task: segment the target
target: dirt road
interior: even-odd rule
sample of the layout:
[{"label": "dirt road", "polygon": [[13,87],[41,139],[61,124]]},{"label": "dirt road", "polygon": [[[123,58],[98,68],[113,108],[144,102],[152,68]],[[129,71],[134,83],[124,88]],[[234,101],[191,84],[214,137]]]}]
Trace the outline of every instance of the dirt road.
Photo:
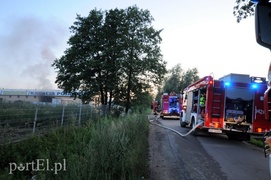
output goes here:
[{"label": "dirt road", "polygon": [[150,125],[149,136],[149,154],[150,180],[175,180],[180,179],[182,178],[180,173],[179,172],[179,166],[175,156],[171,148],[170,141],[168,140],[168,136],[166,130],[160,127],[154,125]]}]

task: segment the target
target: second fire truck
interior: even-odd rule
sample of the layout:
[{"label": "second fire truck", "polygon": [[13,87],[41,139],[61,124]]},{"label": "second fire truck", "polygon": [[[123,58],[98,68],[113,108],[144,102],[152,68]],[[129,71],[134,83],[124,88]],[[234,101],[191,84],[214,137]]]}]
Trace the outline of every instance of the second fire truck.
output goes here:
[{"label": "second fire truck", "polygon": [[180,116],[180,112],[182,107],[182,100],[179,94],[173,92],[169,94],[164,92],[161,98],[161,106],[160,117],[163,118],[178,118],[178,120]]},{"label": "second fire truck", "polygon": [[195,129],[194,134],[198,134],[200,130],[204,130],[210,133],[224,133],[231,139],[240,139],[245,140],[249,139],[251,135],[262,135],[267,130],[271,129],[271,121],[265,120],[264,107],[264,93],[267,88],[266,79],[261,77],[250,77],[249,75],[239,74],[230,74],[223,77],[218,80],[214,80],[212,76],[207,76],[190,85],[184,90],[183,101],[183,108],[180,119],[180,125],[183,127],[189,126],[194,127],[200,123],[200,125]]}]

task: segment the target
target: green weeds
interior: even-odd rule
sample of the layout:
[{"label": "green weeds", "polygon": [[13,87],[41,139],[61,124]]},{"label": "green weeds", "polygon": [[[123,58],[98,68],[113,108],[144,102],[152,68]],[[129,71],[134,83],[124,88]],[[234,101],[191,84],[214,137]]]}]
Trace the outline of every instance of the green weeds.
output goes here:
[{"label": "green weeds", "polygon": [[258,147],[263,148],[264,146],[263,140],[259,138],[251,138],[249,142],[250,143]]},{"label": "green weeds", "polygon": [[[0,179],[29,179],[33,178],[38,179],[93,179],[116,180],[138,179],[147,178],[148,174],[148,128],[147,113],[134,113],[121,118],[105,118],[98,121],[89,123],[81,126],[67,126],[57,129],[50,133],[42,136],[33,136],[27,140],[12,144],[8,144],[0,146]],[[25,164],[29,165],[27,169]],[[22,170],[23,164],[25,169]],[[56,172],[56,164],[58,169]],[[36,165],[39,164],[39,169]],[[22,165],[20,170],[20,163]]]}]

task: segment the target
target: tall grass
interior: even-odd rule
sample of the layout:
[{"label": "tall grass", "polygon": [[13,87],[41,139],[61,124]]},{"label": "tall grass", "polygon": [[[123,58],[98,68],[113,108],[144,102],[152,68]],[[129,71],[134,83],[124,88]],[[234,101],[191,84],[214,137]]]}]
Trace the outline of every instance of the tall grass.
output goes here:
[{"label": "tall grass", "polygon": [[0,144],[17,141],[27,138],[33,133],[37,133],[42,134],[46,133],[51,130],[60,126],[79,125],[92,121],[99,119],[98,107],[94,107],[89,105],[80,105],[76,104],[62,105],[44,104],[46,105],[37,104],[35,105],[28,102],[6,102],[0,101]]},{"label": "tall grass", "polygon": [[[80,127],[74,126],[67,126],[55,130],[51,133],[43,136],[35,136],[25,141],[14,144],[4,145],[0,146],[0,179],[30,179],[34,177],[37,179],[78,179],[82,180],[86,179],[121,180],[128,180],[148,178],[148,129],[147,112],[141,113],[134,113],[121,118],[105,118],[93,123],[93,122]],[[62,168],[56,175],[55,171],[45,170],[34,171],[32,169],[21,171],[17,169],[10,174],[10,164],[14,163],[18,164],[36,161],[38,159],[43,159],[50,163],[50,170],[54,167],[54,163],[61,163],[66,162],[65,170]]]}]

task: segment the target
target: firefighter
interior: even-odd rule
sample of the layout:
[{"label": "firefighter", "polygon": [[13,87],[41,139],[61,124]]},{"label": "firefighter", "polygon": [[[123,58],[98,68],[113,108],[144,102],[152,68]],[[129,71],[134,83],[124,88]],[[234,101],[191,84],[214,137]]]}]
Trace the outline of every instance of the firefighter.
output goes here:
[{"label": "firefighter", "polygon": [[200,101],[201,113],[201,115],[204,119],[205,115],[205,100],[206,102],[205,94],[201,94]]},{"label": "firefighter", "polygon": [[201,94],[200,101],[200,105],[201,107],[205,106],[205,100],[206,102],[205,94]]}]

